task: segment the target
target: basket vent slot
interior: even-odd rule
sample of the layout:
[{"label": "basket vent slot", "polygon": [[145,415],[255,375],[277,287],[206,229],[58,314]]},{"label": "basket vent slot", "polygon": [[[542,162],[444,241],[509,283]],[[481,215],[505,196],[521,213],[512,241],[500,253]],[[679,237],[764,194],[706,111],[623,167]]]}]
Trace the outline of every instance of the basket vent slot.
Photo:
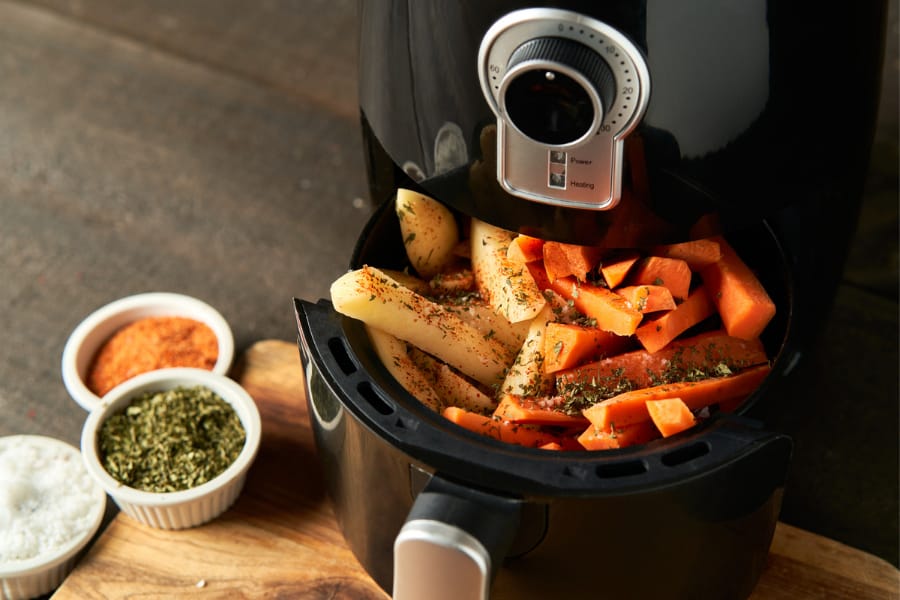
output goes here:
[{"label": "basket vent slot", "polygon": [[376,411],[382,415],[391,415],[394,411],[393,406],[384,399],[374,390],[369,382],[364,381],[357,384],[357,391]]},{"label": "basket vent slot", "polygon": [[396,428],[405,429],[413,431],[417,430],[419,426],[419,421],[412,419],[408,419],[403,417],[399,417],[395,423]]},{"label": "basket vent slot", "polygon": [[665,466],[672,467],[681,465],[709,454],[710,450],[709,444],[705,442],[698,442],[691,445],[683,447],[668,453],[661,457],[661,461]]},{"label": "basket vent slot", "polygon": [[563,475],[570,477],[580,480],[585,480],[589,474],[590,471],[586,468],[581,466],[574,465],[570,465],[565,467],[563,471]]},{"label": "basket vent slot", "polygon": [[344,342],[339,338],[334,337],[328,340],[328,349],[331,350],[331,355],[333,356],[344,375],[351,375],[356,372],[356,367],[347,352],[347,348],[344,344]]},{"label": "basket vent slot", "polygon": [[596,473],[599,478],[606,479],[635,476],[643,474],[648,470],[647,466],[643,461],[637,460],[621,462],[616,463],[599,465],[596,469]]}]

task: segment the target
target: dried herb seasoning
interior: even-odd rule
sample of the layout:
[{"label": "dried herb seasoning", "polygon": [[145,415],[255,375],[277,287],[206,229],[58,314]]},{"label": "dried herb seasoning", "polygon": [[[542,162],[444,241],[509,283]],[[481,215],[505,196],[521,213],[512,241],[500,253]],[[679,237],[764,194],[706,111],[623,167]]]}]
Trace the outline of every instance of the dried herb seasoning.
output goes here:
[{"label": "dried herb seasoning", "polygon": [[98,446],[101,463],[110,475],[123,484],[136,489],[153,492],[173,492],[193,488],[214,478],[236,460],[245,443],[245,431],[235,409],[205,385],[145,393],[138,396],[121,412],[108,418],[100,428]]}]

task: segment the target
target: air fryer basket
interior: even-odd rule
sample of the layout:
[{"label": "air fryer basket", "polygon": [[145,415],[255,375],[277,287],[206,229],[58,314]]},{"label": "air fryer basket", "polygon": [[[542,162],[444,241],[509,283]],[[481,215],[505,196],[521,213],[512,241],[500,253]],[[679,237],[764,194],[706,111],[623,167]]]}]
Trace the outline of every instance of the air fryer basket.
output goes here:
[{"label": "air fryer basket", "polygon": [[[602,561],[605,587],[614,596],[616,589],[627,597],[653,597],[668,578],[683,578],[688,571],[692,579],[681,583],[682,591],[665,597],[746,598],[764,563],[780,506],[792,442],[787,437],[762,430],[761,423],[747,417],[754,403],[771,399],[770,383],[778,378],[785,365],[791,308],[789,272],[774,233],[765,224],[729,236],[729,241],[757,272],[780,311],[763,336],[774,372],[735,415],[718,415],[682,434],[628,449],[563,453],[513,446],[459,428],[416,400],[395,381],[378,359],[361,322],[334,313],[329,302],[296,302],[303,360],[307,375],[307,395],[320,455],[345,538],[366,568],[387,591],[393,583],[392,545],[421,492],[447,487],[482,495],[474,501],[478,512],[511,501],[518,505],[512,518],[512,538],[501,542],[495,587],[515,597],[561,592],[560,581],[572,592],[585,590]],[[351,268],[363,265],[402,270],[407,265],[397,219],[391,201],[378,208],[354,248]],[[613,546],[600,552],[594,546],[597,540],[614,540]]]}]

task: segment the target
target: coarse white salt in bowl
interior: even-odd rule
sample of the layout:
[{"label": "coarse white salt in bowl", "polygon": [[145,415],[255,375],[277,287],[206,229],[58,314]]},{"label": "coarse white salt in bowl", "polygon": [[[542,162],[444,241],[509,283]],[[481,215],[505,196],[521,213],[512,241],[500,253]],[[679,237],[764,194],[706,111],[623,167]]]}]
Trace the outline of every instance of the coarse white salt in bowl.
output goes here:
[{"label": "coarse white salt in bowl", "polygon": [[[125,514],[146,525],[161,529],[183,529],[197,526],[216,518],[234,503],[242,490],[246,475],[257,454],[261,439],[261,420],[256,404],[243,387],[228,377],[197,368],[169,368],[148,372],[134,377],[115,387],[101,399],[101,405],[89,414],[83,427],[81,442],[82,456],[88,472],[106,491]],[[99,447],[99,438],[102,426],[106,419],[125,410],[135,399],[145,394],[204,385],[230,405],[237,414],[245,433],[245,441],[239,454],[223,472],[206,482],[188,489],[169,492],[154,492],[137,489],[123,484],[105,470]]]},{"label": "coarse white salt in bowl", "polygon": [[[91,390],[86,383],[96,354],[107,340],[122,328],[143,318],[160,317],[182,317],[196,320],[208,326],[216,336],[218,343],[218,353],[216,362],[211,371],[223,375],[229,371],[234,358],[234,340],[231,328],[221,313],[208,304],[196,298],[181,294],[165,292],[151,292],[124,297],[112,302],[96,310],[79,323],[68,338],[63,351],[61,363],[63,382],[71,397],[86,410],[91,411],[100,405],[100,397]],[[173,367],[190,365],[167,365]]]},{"label": "coarse white salt in bowl", "polygon": [[13,435],[0,438],[0,598],[7,600],[22,600],[46,594],[61,584],[76,563],[80,553],[98,530],[105,512],[106,496],[104,491],[89,475],[84,467],[78,449],[59,440],[38,435]]}]

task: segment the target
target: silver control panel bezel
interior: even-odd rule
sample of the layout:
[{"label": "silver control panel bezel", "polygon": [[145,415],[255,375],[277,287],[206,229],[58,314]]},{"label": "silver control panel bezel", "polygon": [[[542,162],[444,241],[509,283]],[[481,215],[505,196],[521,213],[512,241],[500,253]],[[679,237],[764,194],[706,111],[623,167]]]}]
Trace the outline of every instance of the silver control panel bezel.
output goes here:
[{"label": "silver control panel bezel", "polygon": [[[648,103],[650,88],[649,72],[642,53],[627,37],[601,21],[565,9],[531,8],[509,13],[492,25],[483,38],[478,55],[479,78],[483,93],[497,118],[497,177],[502,187],[511,194],[528,200],[567,207],[594,210],[606,210],[614,207],[622,196],[623,140],[640,121]],[[588,133],[572,143],[560,145],[543,144],[523,134],[506,116],[502,94],[519,68],[508,69],[509,60],[514,51],[526,41],[543,37],[557,37],[573,40],[593,49],[609,65],[615,84],[615,95],[611,107],[603,106],[597,91],[588,83],[585,88],[592,97],[595,107],[601,107]],[[541,61],[538,67],[570,72],[566,66]]]}]

